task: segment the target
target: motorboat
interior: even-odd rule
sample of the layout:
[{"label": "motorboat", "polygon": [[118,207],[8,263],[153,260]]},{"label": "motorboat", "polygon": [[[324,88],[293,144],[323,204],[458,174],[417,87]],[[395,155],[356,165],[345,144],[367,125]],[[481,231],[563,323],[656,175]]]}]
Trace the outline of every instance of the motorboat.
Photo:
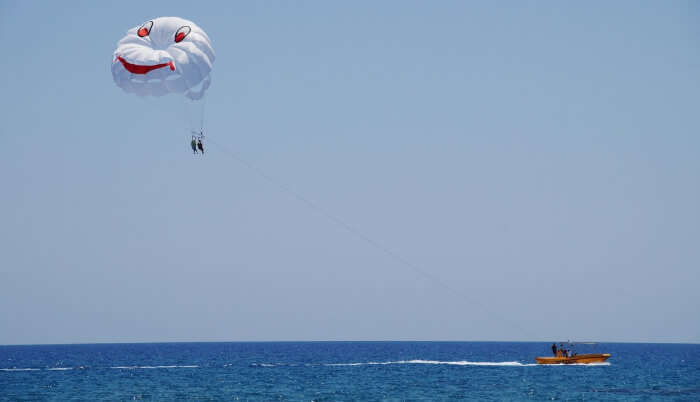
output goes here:
[{"label": "motorboat", "polygon": [[578,354],[571,356],[566,357],[562,356],[544,357],[536,357],[535,359],[538,364],[583,364],[600,363],[605,362],[612,354],[604,353],[602,354]]}]

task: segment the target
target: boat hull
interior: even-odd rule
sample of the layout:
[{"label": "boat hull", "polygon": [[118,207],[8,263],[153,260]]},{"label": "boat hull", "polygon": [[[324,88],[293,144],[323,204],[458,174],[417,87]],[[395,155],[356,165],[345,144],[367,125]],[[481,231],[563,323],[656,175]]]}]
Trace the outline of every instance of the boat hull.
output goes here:
[{"label": "boat hull", "polygon": [[569,357],[536,357],[535,359],[538,364],[580,364],[601,363],[606,361],[611,355],[606,353],[607,354],[582,354]]}]

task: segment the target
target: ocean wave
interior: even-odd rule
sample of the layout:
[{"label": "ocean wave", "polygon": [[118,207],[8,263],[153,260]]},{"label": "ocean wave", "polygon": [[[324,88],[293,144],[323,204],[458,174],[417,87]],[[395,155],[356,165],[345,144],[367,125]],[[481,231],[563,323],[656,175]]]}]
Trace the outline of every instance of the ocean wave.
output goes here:
[{"label": "ocean wave", "polygon": [[185,368],[199,368],[199,366],[197,365],[160,365],[158,366],[115,366],[110,368],[115,369],[164,369]]},{"label": "ocean wave", "polygon": [[[86,369],[88,366],[81,366],[77,367],[53,367],[41,369],[42,368],[0,368],[0,371],[11,372],[34,371],[65,371],[77,369]],[[164,369],[187,368],[198,368],[201,366],[195,365],[160,365],[158,366],[119,366],[109,367],[112,369]]]},{"label": "ocean wave", "polygon": [[286,367],[309,366],[319,366],[323,364],[317,363],[303,363],[305,364],[297,363],[250,363],[249,366],[252,367]]}]

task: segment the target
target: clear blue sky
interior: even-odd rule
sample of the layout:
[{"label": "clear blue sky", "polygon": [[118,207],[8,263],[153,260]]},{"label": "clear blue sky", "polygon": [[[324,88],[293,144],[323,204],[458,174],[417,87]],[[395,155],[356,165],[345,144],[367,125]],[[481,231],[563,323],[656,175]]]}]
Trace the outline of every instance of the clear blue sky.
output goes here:
[{"label": "clear blue sky", "polygon": [[[562,340],[700,342],[700,5],[696,2],[465,2],[461,1],[259,2],[0,2],[0,96],[3,184],[0,199],[0,344],[157,341],[298,340]],[[179,98],[142,99],[124,93],[111,81],[111,55],[126,30],[154,17],[171,15],[193,20],[210,34],[217,55],[206,107],[207,135],[268,175],[445,284],[427,279],[246,167],[212,142],[205,158],[192,158]]]}]

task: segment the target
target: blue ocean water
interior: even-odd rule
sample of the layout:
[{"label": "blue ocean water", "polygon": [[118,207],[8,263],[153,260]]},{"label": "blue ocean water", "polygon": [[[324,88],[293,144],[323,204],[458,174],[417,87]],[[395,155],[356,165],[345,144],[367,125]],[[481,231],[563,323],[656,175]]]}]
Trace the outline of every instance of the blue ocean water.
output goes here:
[{"label": "blue ocean water", "polygon": [[550,343],[460,342],[263,342],[259,343],[193,343],[0,346],[0,400],[20,401],[37,400],[301,400],[309,401],[436,400],[676,400],[700,401],[700,345],[680,344],[600,344],[593,346],[581,345],[578,353],[612,353],[609,363],[596,365],[542,366],[534,364],[534,357],[551,354]]}]

